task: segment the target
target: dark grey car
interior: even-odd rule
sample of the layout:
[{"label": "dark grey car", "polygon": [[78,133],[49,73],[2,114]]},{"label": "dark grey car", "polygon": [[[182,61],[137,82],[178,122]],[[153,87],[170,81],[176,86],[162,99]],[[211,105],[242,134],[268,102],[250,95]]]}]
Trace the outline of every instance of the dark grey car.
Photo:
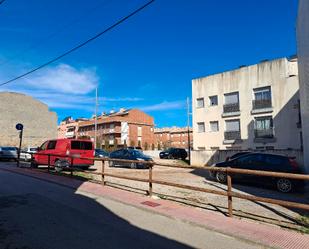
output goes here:
[{"label": "dark grey car", "polygon": [[0,147],[0,159],[15,160],[17,160],[18,149],[15,147]]}]

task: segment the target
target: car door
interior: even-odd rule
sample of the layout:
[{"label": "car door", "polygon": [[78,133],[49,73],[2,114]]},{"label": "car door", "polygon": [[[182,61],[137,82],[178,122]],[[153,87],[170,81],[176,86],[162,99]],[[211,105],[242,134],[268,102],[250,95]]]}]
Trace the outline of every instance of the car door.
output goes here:
[{"label": "car door", "polygon": [[[257,154],[248,154],[250,155],[246,155],[233,160],[232,159],[233,164],[233,168],[245,169],[252,170],[258,170],[259,166],[263,164],[263,163],[259,155]],[[250,174],[233,174],[233,177],[241,181],[247,182],[251,182],[254,180],[255,176]]]},{"label": "car door", "polygon": [[[51,154],[50,158],[51,162],[53,162],[55,158],[56,157],[52,155],[55,155],[55,150],[57,142],[57,140],[51,140],[49,141],[48,142],[48,143],[46,147],[46,151],[45,149],[44,154]],[[47,166],[48,162],[48,155],[42,155],[42,164],[46,164]]]}]

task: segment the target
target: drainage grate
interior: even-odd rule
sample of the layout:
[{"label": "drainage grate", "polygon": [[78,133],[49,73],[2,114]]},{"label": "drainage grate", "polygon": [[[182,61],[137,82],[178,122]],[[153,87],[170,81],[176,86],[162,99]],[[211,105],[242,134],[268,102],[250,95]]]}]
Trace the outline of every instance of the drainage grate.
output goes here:
[{"label": "drainage grate", "polygon": [[152,207],[156,207],[162,205],[154,202],[148,201],[144,201],[146,202],[142,202],[141,204],[146,205]]}]

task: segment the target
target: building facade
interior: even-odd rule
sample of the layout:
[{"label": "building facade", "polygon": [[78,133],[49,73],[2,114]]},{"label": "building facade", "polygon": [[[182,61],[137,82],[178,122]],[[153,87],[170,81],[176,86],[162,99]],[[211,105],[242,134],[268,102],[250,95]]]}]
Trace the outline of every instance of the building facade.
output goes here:
[{"label": "building facade", "polygon": [[[119,112],[113,112],[109,114],[105,114],[98,117],[97,122],[97,141],[98,145],[103,147],[128,146],[139,146],[145,149],[149,148],[153,145],[154,141],[154,118],[139,110],[135,109],[126,110],[124,109],[120,109]],[[78,137],[88,137],[94,140],[95,132],[95,120],[91,118],[91,120],[79,123],[78,128]]]},{"label": "building facade", "polygon": [[188,146],[189,140],[192,147],[192,137],[193,139],[192,132],[192,128],[190,128],[189,132],[190,136],[190,140],[189,139],[188,141],[188,128],[186,127],[181,128],[179,127],[168,127],[164,128],[156,128],[154,131],[155,142],[156,148],[162,149],[171,147],[182,148],[188,148]]},{"label": "building facade", "polygon": [[297,29],[297,47],[299,67],[300,93],[300,101],[302,121],[302,129],[304,152],[304,164],[306,167],[307,172],[309,172],[309,14],[309,1],[305,0],[299,0],[298,12]]},{"label": "building facade", "polygon": [[80,121],[81,122],[89,120],[84,118],[79,118],[75,120],[71,117],[66,117],[65,119],[61,121],[60,125],[58,125],[57,134],[57,136],[59,139],[64,138],[77,138],[77,134]]},{"label": "building facade", "polygon": [[193,122],[193,138],[195,150],[241,149],[302,149],[301,119],[300,108],[298,71],[297,58],[292,59],[282,58],[270,61],[264,61],[258,64],[244,67],[234,70],[205,77],[192,80]]},{"label": "building facade", "polygon": [[57,138],[57,117],[56,113],[50,111],[47,105],[29,96],[23,94],[11,92],[0,92],[0,125],[1,129],[0,136],[0,146],[14,146],[18,147],[19,143],[19,134],[15,127],[17,123],[22,123],[24,127],[22,147],[35,147],[41,145],[45,140]]}]

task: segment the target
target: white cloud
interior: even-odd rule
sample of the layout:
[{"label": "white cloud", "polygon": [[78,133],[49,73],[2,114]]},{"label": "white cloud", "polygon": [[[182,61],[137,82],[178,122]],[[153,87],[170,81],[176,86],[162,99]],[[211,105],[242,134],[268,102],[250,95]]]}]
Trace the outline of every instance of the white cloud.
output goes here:
[{"label": "white cloud", "polygon": [[54,67],[50,67],[45,70],[43,70],[31,77],[27,78],[25,80],[29,87],[44,90],[42,89],[53,91],[65,93],[76,94],[87,94],[95,89],[98,83],[98,77],[95,70],[86,68],[80,69],[79,70],[69,65],[65,64],[61,64]]},{"label": "white cloud", "polygon": [[180,109],[184,109],[185,107],[186,102],[184,101],[172,101],[170,102],[166,101],[160,102],[162,103],[146,106],[139,108],[145,111],[154,111],[171,110]]},{"label": "white cloud", "polygon": [[[98,77],[95,70],[88,68],[78,69],[66,64],[62,64],[48,68],[32,75],[31,75],[24,79],[24,84],[11,84],[1,88],[0,91],[12,91],[27,94],[45,103],[51,108],[74,109],[92,111],[94,110],[95,100],[94,91],[98,83]],[[98,101],[100,105],[106,106],[109,102],[115,103],[120,102],[133,102],[142,101],[142,98],[132,97],[118,97],[114,98],[106,97],[99,97]]]}]

